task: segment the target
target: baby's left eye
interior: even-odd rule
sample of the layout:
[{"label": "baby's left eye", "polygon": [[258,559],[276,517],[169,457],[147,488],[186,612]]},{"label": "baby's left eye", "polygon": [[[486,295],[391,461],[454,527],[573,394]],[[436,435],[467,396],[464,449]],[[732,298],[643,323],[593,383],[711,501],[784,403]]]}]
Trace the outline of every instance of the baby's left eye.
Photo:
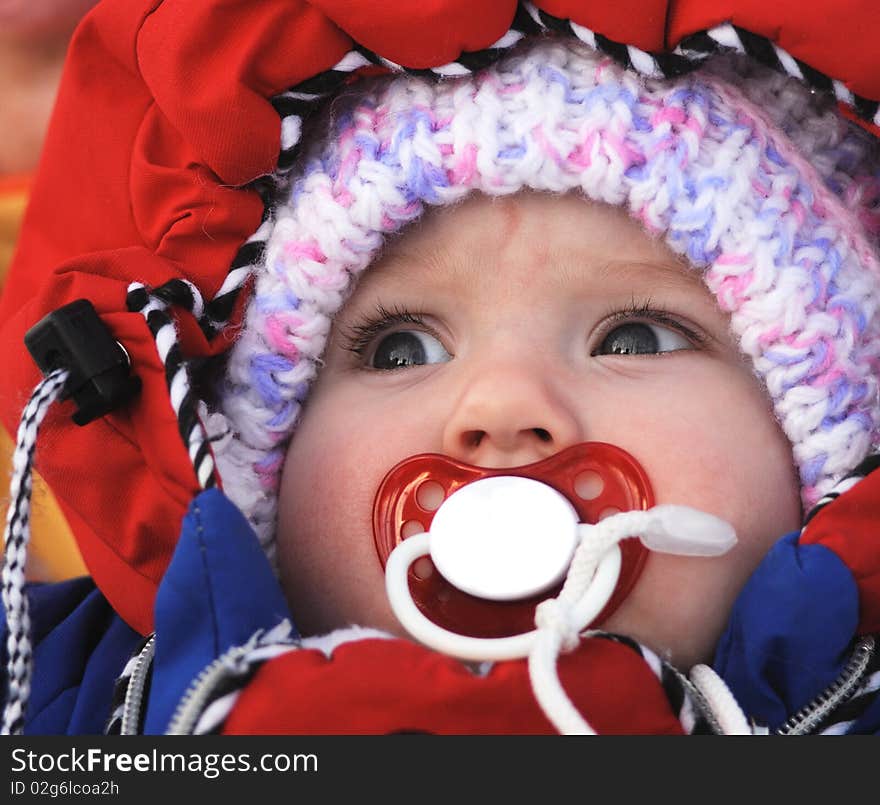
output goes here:
[{"label": "baby's left eye", "polygon": [[401,330],[384,335],[378,342],[369,363],[372,369],[391,370],[414,366],[444,362],[449,360],[450,356],[438,338],[426,332],[415,330]]},{"label": "baby's left eye", "polygon": [[681,333],[667,326],[645,322],[628,322],[615,327],[606,334],[598,348],[594,351],[593,355],[642,355],[669,352],[694,348],[692,343]]}]

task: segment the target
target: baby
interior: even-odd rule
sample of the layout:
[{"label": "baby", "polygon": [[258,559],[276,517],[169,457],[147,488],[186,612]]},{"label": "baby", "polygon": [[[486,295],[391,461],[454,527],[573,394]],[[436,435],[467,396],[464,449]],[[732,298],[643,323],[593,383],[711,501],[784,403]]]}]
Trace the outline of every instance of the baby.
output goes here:
[{"label": "baby", "polygon": [[339,98],[305,136],[307,149],[286,201],[275,212],[275,227],[242,334],[232,351],[222,405],[236,436],[217,457],[226,491],[250,518],[277,567],[295,622],[304,635],[317,635],[356,623],[403,634],[388,602],[372,533],[373,501],[386,472],[411,455],[433,453],[482,468],[520,468],[585,442],[608,442],[632,454],[647,473],[657,503],[685,504],[730,522],[739,540],[725,556],[708,558],[651,553],[632,591],[600,628],[630,636],[682,669],[710,661],[739,591],[778,537],[799,528],[805,512],[878,443],[877,248],[867,240],[860,194],[877,163],[869,137],[840,119],[829,103],[788,78],[727,62],[674,81],[645,81],[576,42],[550,40],[529,44],[473,78],[440,82],[410,78],[380,79]]},{"label": "baby", "polygon": [[[880,480],[872,454],[880,443],[880,294],[877,144],[838,114],[833,101],[784,76],[725,57],[677,79],[644,79],[570,37],[530,36],[478,73],[440,80],[409,75],[356,78],[301,130],[281,129],[302,146],[269,209],[271,237],[256,267],[252,295],[206,415],[212,450],[194,440],[189,453],[221,478],[191,500],[171,563],[163,567],[145,642],[90,580],[35,591],[39,661],[30,700],[30,642],[22,605],[10,606],[9,691],[4,723],[36,732],[56,730],[54,666],[74,679],[82,628],[66,628],[66,607],[93,612],[100,673],[88,673],[62,730],[94,731],[115,683],[109,732],[627,732],[878,731],[880,668],[873,636],[880,631],[880,557],[873,523]],[[528,609],[526,628],[503,629],[501,639],[535,638],[517,657],[446,652],[413,629],[394,594],[392,566],[425,538],[426,523],[413,517],[394,532],[389,557],[379,503],[404,491],[396,471],[425,461],[432,541],[454,504],[443,477],[523,476],[567,510],[578,540],[557,577],[499,603],[462,585],[437,561],[412,563],[409,588],[423,615],[447,629],[448,601],[469,600],[455,637],[473,638],[490,607]],[[147,314],[186,433],[195,434],[165,295],[185,292],[196,306],[195,284],[155,290],[126,276],[130,311]],[[580,623],[565,595],[585,585],[587,597],[613,576],[615,538],[641,537],[660,551],[624,539],[618,584],[609,602]],[[737,536],[725,552],[682,552],[726,523]],[[536,566],[557,532],[540,522],[527,533]],[[588,515],[585,503],[621,487],[634,493]],[[455,533],[501,521],[484,508],[472,512]],[[562,465],[575,467],[574,488],[557,482]],[[652,543],[653,517],[663,522],[665,544]],[[138,522],[152,556],[154,522]],[[483,567],[507,567],[503,545]],[[688,531],[686,513],[707,525]]]}]

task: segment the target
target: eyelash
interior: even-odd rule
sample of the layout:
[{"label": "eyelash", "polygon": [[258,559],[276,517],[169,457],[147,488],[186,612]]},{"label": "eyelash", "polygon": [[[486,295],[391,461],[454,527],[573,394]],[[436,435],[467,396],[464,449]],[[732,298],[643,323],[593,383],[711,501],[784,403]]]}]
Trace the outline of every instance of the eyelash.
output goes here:
[{"label": "eyelash", "polygon": [[[655,305],[650,298],[640,301],[634,298],[623,308],[609,308],[603,317],[600,329],[596,336],[596,344],[601,345],[604,340],[614,329],[622,324],[644,321],[669,328],[678,332],[699,348],[706,346],[708,339],[704,334],[685,324],[673,314],[661,306]],[[657,356],[666,355],[670,353],[658,353]],[[593,351],[591,355],[597,354]]]},{"label": "eyelash", "polygon": [[395,307],[390,311],[381,304],[377,304],[374,316],[368,316],[348,326],[342,334],[343,338],[343,348],[362,358],[377,337],[385,333],[395,326],[405,324],[414,325],[441,341],[439,334],[427,324],[421,314],[412,312],[402,307]]},{"label": "eyelash", "polygon": [[[390,310],[378,303],[373,315],[347,326],[342,332],[343,348],[362,358],[376,339],[398,325],[413,325],[441,341],[435,329],[428,325],[422,315],[397,306]],[[645,321],[674,329],[698,347],[704,346],[708,339],[701,333],[686,325],[664,308],[657,306],[649,299],[638,301],[634,298],[623,308],[610,308],[603,317],[602,325],[595,339],[598,344],[616,327],[622,324]]]}]

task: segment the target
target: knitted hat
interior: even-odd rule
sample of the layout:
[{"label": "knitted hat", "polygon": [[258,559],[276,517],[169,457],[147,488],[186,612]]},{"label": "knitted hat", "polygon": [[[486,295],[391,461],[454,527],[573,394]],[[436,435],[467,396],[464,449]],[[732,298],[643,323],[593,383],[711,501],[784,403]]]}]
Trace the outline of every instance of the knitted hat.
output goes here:
[{"label": "knitted hat", "polygon": [[282,461],[336,314],[388,235],[417,220],[428,206],[449,205],[476,191],[495,196],[523,191],[580,192],[588,199],[620,206],[690,262],[730,318],[732,330],[767,391],[800,471],[803,503],[809,507],[880,442],[880,340],[878,240],[880,233],[880,161],[874,139],[839,116],[832,100],[812,92],[796,80],[757,66],[725,58],[677,79],[644,79],[573,39],[536,38],[476,75],[440,80],[407,76],[373,78],[337,97],[307,136],[308,145],[274,213],[274,227],[239,339],[231,350],[220,405],[208,429],[225,420],[230,433],[214,449],[225,490],[250,518],[270,555]]}]

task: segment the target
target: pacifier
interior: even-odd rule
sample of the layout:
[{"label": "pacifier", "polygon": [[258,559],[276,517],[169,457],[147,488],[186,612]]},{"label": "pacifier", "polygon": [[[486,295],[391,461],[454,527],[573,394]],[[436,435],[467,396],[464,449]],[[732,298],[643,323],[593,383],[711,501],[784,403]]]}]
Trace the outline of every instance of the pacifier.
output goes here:
[{"label": "pacifier", "polygon": [[576,445],[542,461],[516,468],[492,469],[473,466],[435,454],[416,455],[399,463],[383,478],[374,501],[373,524],[376,548],[384,567],[389,604],[408,634],[431,648],[467,661],[500,661],[527,657],[535,699],[560,732],[588,733],[592,730],[563,691],[554,667],[560,651],[573,649],[591,626],[604,620],[624,601],[636,582],[650,550],[692,556],[715,556],[727,552],[737,541],[732,526],[715,516],[686,506],[667,504],[656,506],[646,474],[635,458],[614,445],[596,442]]},{"label": "pacifier", "polygon": [[[416,607],[428,618],[442,628],[464,635],[483,638],[507,637],[534,629],[535,606],[543,599],[557,594],[575,543],[572,528],[560,539],[548,523],[540,523],[542,507],[548,506],[555,523],[567,516],[569,523],[594,523],[618,512],[649,508],[654,503],[650,484],[643,469],[628,452],[609,444],[595,442],[575,445],[538,462],[514,468],[490,469],[471,465],[437,454],[422,454],[405,459],[388,472],[377,492],[373,512],[373,528],[376,548],[384,569],[391,552],[406,539],[432,530],[438,514],[437,526],[453,536],[455,546],[444,552],[447,540],[439,541],[440,555],[415,559],[408,571],[408,586]],[[522,509],[530,520],[531,538],[521,535],[514,541],[521,546],[532,538],[537,549],[534,560],[543,567],[555,561],[541,583],[538,567],[518,590],[515,586],[516,573],[511,566],[515,560],[500,546],[479,545],[479,505],[476,491],[463,492],[467,511],[457,516],[458,506],[443,507],[452,495],[480,480],[501,477],[527,479],[531,482],[496,482],[489,495],[510,495],[511,503],[530,501]],[[645,563],[648,552],[638,539],[625,539],[621,544],[621,571],[615,590],[596,621],[606,619],[629,594]],[[456,560],[451,551],[464,552],[459,563],[467,569],[478,566],[473,552],[483,551],[483,561],[498,563],[494,582],[488,587],[468,583],[453,585],[446,577]]]}]

